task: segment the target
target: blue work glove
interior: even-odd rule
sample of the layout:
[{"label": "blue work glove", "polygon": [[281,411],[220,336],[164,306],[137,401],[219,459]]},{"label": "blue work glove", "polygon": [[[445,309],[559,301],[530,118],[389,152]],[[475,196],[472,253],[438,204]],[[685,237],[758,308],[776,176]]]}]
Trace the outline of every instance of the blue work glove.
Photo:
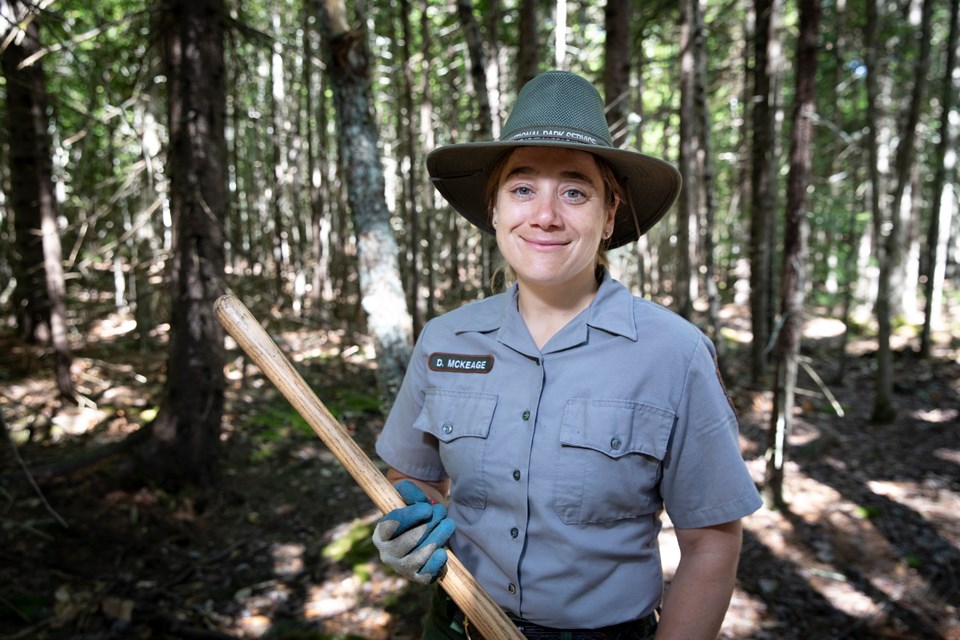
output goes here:
[{"label": "blue work glove", "polygon": [[446,566],[447,554],[444,547],[454,531],[456,525],[447,515],[446,507],[441,504],[432,504],[420,488],[411,481],[402,481],[395,486],[407,506],[393,510],[382,517],[376,525],[372,538],[380,553],[381,559],[403,577],[413,582],[426,585],[435,582],[441,575]]}]

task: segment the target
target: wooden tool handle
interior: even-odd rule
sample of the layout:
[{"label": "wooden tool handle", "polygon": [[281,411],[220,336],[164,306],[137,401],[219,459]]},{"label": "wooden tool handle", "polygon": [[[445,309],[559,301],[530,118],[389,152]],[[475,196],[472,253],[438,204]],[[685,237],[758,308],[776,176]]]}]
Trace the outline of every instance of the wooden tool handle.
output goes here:
[{"label": "wooden tool handle", "polygon": [[[246,307],[233,295],[224,295],[215,302],[216,316],[225,329],[306,421],[382,513],[407,505],[392,485],[366,455],[315,394]],[[525,640],[523,636],[453,553],[448,550],[447,570],[439,583],[465,614],[469,620],[487,640]]]}]

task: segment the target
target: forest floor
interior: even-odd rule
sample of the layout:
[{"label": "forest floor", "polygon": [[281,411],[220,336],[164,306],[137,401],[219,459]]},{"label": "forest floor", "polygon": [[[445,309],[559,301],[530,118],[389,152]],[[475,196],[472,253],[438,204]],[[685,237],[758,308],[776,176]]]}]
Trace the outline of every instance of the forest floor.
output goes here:
[{"label": "forest floor", "polygon": [[[83,330],[84,344],[76,344],[75,373],[88,404],[60,411],[50,422],[52,389],[45,355],[0,333],[0,400],[10,436],[0,443],[0,639],[183,638],[364,638],[375,640],[416,638],[427,592],[388,573],[378,563],[369,539],[375,509],[286,402],[235,349],[230,351],[228,403],[222,439],[222,477],[215,490],[168,493],[137,480],[125,451],[91,464],[69,462],[125,438],[153,415],[163,374],[162,332],[143,350],[133,336],[130,318],[114,314]],[[807,324],[804,353],[835,398],[835,406],[807,373],[789,446],[785,488],[790,508],[776,512],[765,508],[747,519],[739,580],[721,637],[763,639],[960,639],[960,336],[942,335],[933,359],[919,360],[910,335],[897,337],[895,361],[898,418],[888,426],[871,425],[875,344],[852,339],[843,382],[838,382],[837,322],[816,319]],[[291,325],[281,329],[277,319],[270,330],[315,390],[368,453],[382,424],[370,348],[344,336]],[[771,395],[742,386],[744,357],[730,349],[726,382],[741,418],[742,450],[756,481],[762,480]],[[676,561],[676,543],[667,525],[661,543],[668,580]]]}]

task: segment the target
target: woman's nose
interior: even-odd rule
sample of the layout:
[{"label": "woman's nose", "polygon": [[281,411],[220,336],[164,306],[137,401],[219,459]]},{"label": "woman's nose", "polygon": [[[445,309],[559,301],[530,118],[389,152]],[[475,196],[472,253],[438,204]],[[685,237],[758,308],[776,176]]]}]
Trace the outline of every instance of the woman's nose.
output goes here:
[{"label": "woman's nose", "polygon": [[537,200],[533,219],[533,223],[542,227],[550,227],[555,226],[559,223],[558,207],[560,203],[558,197],[555,195],[542,194]]}]

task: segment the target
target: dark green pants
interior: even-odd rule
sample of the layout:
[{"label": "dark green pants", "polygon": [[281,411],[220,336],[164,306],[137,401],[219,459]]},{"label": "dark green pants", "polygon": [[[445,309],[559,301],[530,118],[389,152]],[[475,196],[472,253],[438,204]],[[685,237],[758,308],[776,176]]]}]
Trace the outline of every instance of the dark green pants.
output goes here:
[{"label": "dark green pants", "polygon": [[466,640],[466,635],[461,625],[450,617],[449,597],[435,584],[432,588],[434,592],[430,602],[430,606],[424,621],[422,640]]}]

